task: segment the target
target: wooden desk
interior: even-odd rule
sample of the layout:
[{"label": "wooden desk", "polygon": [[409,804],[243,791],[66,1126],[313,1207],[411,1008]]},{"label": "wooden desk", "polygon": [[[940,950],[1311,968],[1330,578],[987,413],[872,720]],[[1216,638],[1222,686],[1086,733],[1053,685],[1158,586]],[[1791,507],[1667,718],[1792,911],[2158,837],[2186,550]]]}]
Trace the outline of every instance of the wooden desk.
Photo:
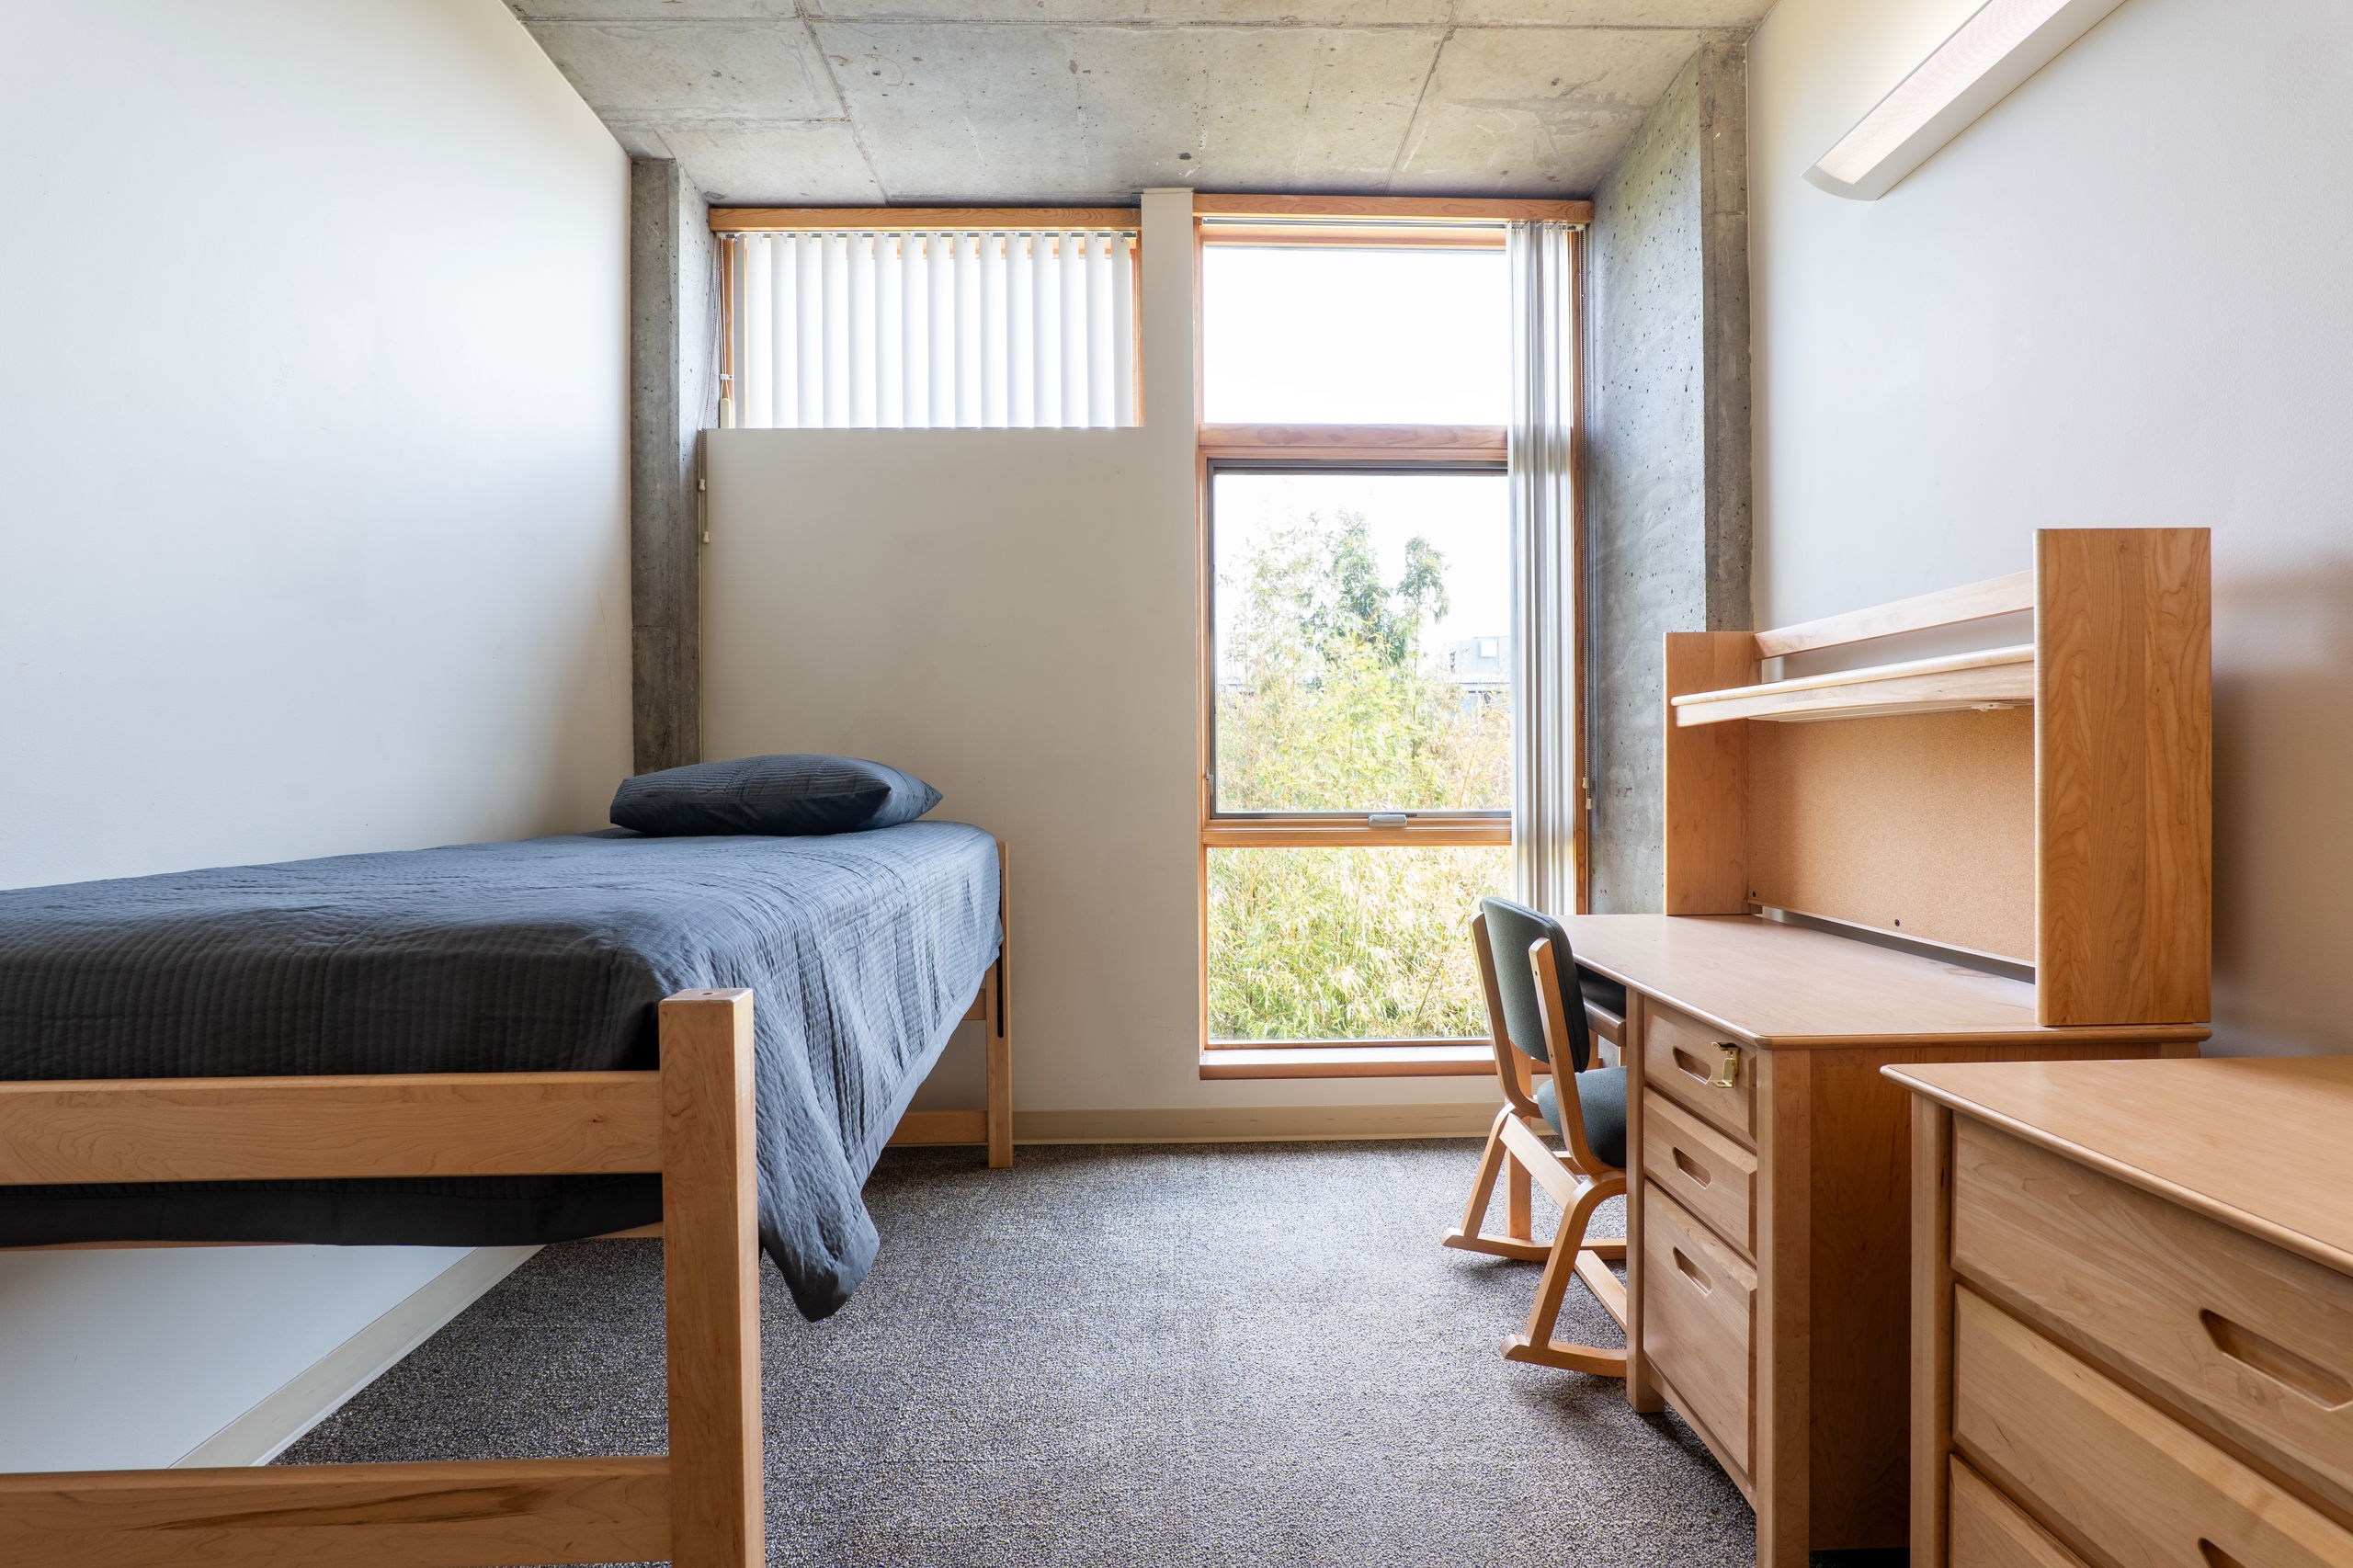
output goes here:
[{"label": "wooden desk", "polygon": [[1623,983],[1630,992],[1623,1057],[1629,1068],[1630,1401],[1644,1410],[1670,1402],[1703,1437],[1758,1510],[1758,1561],[1766,1568],[1805,1568],[1808,1551],[1903,1547],[1907,1539],[1909,1118],[1905,1091],[1879,1074],[1882,1065],[2194,1055],[2209,1029],[2196,1023],[2060,1028],[2038,1025],[2034,986],[1847,938],[1753,917],[1614,915],[1565,919],[1577,961]]},{"label": "wooden desk", "polygon": [[1914,1568],[2081,1568],[2091,1562],[2316,1568],[2353,1562],[2353,1057],[1920,1067],[1892,1075],[1915,1091]]}]

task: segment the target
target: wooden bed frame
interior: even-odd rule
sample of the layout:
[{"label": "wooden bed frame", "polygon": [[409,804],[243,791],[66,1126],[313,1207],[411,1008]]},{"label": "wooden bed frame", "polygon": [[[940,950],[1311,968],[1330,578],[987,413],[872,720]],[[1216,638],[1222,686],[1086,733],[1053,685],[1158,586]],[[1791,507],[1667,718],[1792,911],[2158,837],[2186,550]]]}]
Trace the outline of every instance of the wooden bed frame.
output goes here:
[{"label": "wooden bed frame", "polygon": [[984,1024],[985,1078],[984,1108],[977,1111],[910,1111],[904,1116],[889,1142],[894,1146],[961,1144],[985,1144],[989,1168],[1010,1168],[1012,1162],[1009,958],[1011,944],[1008,858],[1002,840],[998,846],[1000,876],[1000,952],[962,1019]]},{"label": "wooden bed frame", "polygon": [[[670,1452],[658,1456],[0,1474],[0,1563],[57,1568],[501,1568],[516,1565],[667,1561],[682,1568],[757,1568],[765,1560],[751,991],[681,991],[659,1004],[660,1069],[645,1072],[347,1075],[0,1083],[0,1184],[661,1173],[664,1219],[664,1248]],[[967,1017],[987,1025],[988,1110],[961,1114],[979,1127],[930,1123],[926,1132],[979,1131],[993,1168],[1010,1165],[1008,932]]]}]

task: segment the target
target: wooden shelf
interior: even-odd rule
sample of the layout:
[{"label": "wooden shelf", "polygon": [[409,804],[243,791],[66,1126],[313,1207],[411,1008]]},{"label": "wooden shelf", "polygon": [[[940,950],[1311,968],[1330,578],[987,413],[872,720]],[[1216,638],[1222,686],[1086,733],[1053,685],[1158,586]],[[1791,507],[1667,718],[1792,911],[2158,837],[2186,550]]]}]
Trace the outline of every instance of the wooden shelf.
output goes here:
[{"label": "wooden shelf", "polygon": [[1671,698],[1678,728],[1752,719],[1777,722],[1807,722],[1969,709],[2006,708],[2031,704],[2034,697],[2035,649],[2031,643],[1988,651],[1905,662],[1751,686],[1690,693]]}]

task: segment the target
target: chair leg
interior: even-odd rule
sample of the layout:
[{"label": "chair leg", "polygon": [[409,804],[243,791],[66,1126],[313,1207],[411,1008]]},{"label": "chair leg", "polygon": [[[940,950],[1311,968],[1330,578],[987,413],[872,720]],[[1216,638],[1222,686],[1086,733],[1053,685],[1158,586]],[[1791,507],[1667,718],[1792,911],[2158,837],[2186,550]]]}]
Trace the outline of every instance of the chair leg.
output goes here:
[{"label": "chair leg", "polygon": [[1516,1189],[1524,1195],[1529,1176],[1503,1142],[1503,1124],[1514,1114],[1508,1105],[1500,1111],[1486,1143],[1461,1224],[1441,1239],[1447,1247],[1527,1261],[1543,1261],[1552,1255],[1549,1246],[1530,1240],[1526,1234],[1497,1236],[1483,1229],[1497,1181],[1507,1166]]},{"label": "chair leg", "polygon": [[[1552,1335],[1570,1280],[1580,1273],[1579,1256],[1586,1251],[1585,1232],[1600,1202],[1624,1190],[1622,1178],[1589,1182],[1558,1226],[1526,1334],[1506,1338],[1501,1349],[1506,1359],[1620,1378],[1625,1377],[1628,1352],[1555,1341]],[[1622,1319],[1622,1312],[1603,1296],[1603,1304]],[[1616,1244],[1622,1256],[1622,1240]]]},{"label": "chair leg", "polygon": [[1532,1215],[1532,1177],[1516,1158],[1508,1163],[1506,1187],[1506,1233],[1516,1240],[1533,1242]]}]

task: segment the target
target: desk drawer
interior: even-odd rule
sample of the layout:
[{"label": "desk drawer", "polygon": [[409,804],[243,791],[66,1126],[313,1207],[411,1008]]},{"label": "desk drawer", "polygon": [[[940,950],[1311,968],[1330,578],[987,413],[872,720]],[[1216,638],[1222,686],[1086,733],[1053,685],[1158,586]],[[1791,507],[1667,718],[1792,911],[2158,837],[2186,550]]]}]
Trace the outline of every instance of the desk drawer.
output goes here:
[{"label": "desk drawer", "polygon": [[2065,1339],[2084,1346],[2353,1508],[2353,1278],[1964,1117],[1954,1127],[1953,1233],[1954,1265],[1966,1276],[1984,1279]]},{"label": "desk drawer", "polygon": [[1677,1395],[1685,1415],[1705,1428],[1743,1472],[1750,1471],[1751,1346],[1756,1277],[1752,1269],[1684,1210],[1652,1187],[1643,1195],[1643,1350]]},{"label": "desk drawer", "polygon": [[2009,1500],[1957,1458],[1949,1462],[1949,1568],[2085,1568],[2084,1564]]},{"label": "desk drawer", "polygon": [[1645,1178],[1709,1224],[1750,1260],[1755,1258],[1753,1194],[1757,1157],[1663,1096],[1650,1091],[1643,1098],[1642,1159]]},{"label": "desk drawer", "polygon": [[1753,1142],[1754,1050],[1672,1010],[1654,1004],[1646,1009],[1642,1033],[1645,1080],[1650,1086],[1666,1093],[1712,1124]]},{"label": "desk drawer", "polygon": [[2342,1568],[2353,1560],[2353,1535],[2244,1464],[2208,1443],[1965,1288],[1955,1292],[1953,1418],[1955,1444],[1978,1469],[2004,1476],[2019,1498],[2079,1535],[2108,1561],[2153,1568],[2211,1568],[2233,1562],[2249,1568]]}]

